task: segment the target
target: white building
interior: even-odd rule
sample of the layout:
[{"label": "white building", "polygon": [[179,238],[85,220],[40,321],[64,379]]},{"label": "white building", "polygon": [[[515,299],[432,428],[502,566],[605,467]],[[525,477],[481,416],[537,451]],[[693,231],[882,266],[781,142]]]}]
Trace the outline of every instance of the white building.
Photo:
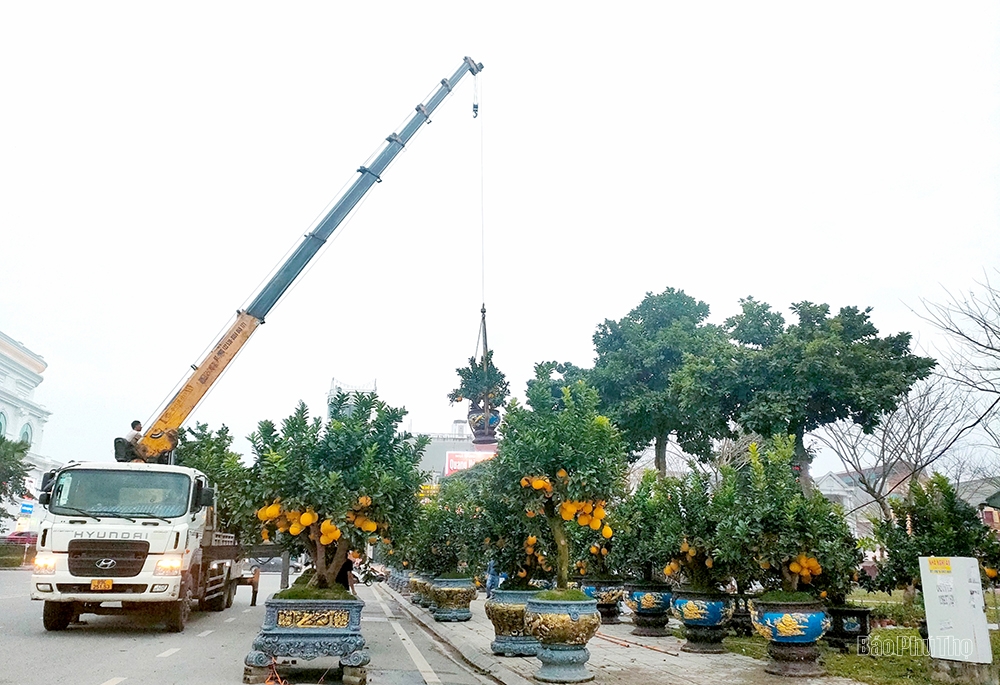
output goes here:
[{"label": "white building", "polygon": [[[22,530],[31,528],[31,516],[35,508],[35,500],[43,473],[61,464],[40,455],[40,447],[46,422],[51,413],[34,400],[35,389],[43,381],[42,374],[47,366],[43,358],[0,331],[0,435],[9,440],[26,442],[30,445],[27,457],[30,469],[26,483],[30,495],[22,500],[4,504],[5,509],[17,517],[15,529]],[[7,519],[0,522],[0,528],[12,526]]]}]

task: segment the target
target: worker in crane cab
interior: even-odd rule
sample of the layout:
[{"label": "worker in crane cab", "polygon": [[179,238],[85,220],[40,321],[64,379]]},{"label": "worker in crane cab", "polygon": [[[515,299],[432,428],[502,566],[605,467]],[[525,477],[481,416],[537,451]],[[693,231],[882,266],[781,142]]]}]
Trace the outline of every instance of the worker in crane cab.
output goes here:
[{"label": "worker in crane cab", "polygon": [[123,438],[117,438],[114,444],[114,448],[116,461],[123,462],[146,462],[146,451],[145,445],[139,444],[142,437],[142,426],[140,420],[133,420],[130,429]]},{"label": "worker in crane cab", "polygon": [[125,440],[134,447],[137,446],[139,441],[142,437],[142,426],[140,420],[134,420],[131,424],[131,429],[125,434]]}]

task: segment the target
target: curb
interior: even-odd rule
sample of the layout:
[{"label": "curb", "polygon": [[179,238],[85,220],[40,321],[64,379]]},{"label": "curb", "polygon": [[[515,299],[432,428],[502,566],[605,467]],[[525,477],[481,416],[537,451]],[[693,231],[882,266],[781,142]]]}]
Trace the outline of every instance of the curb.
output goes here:
[{"label": "curb", "polygon": [[505,666],[491,654],[487,655],[468,644],[455,644],[449,638],[439,627],[438,623],[431,618],[428,612],[413,606],[409,600],[384,584],[380,584],[379,590],[385,592],[395,599],[400,606],[416,621],[440,640],[455,649],[467,663],[481,673],[493,678],[504,685],[538,685]]}]

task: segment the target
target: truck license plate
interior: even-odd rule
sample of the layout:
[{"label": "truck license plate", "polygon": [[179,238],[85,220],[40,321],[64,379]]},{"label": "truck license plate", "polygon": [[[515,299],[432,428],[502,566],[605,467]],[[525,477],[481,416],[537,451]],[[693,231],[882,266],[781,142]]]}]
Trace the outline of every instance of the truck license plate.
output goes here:
[{"label": "truck license plate", "polygon": [[98,590],[111,590],[113,586],[113,581],[110,579],[95,579],[91,581],[91,590],[97,591]]}]

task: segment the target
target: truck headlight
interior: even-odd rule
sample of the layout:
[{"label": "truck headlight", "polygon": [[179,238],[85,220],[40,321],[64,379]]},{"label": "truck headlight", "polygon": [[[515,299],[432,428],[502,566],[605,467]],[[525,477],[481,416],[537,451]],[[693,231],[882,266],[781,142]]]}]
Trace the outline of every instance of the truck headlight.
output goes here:
[{"label": "truck headlight", "polygon": [[51,575],[55,574],[56,568],[56,559],[54,555],[48,554],[37,554],[33,563],[33,573],[39,575]]},{"label": "truck headlight", "polygon": [[155,576],[177,576],[181,574],[183,562],[182,558],[178,557],[165,557],[157,561],[153,574]]}]

